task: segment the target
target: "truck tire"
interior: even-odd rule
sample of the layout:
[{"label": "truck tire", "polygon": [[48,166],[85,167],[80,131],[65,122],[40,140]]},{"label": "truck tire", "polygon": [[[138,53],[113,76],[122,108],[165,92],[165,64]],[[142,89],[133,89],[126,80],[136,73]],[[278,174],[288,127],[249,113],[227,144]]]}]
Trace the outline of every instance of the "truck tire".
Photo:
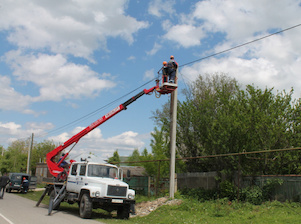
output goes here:
[{"label": "truck tire", "polygon": [[[55,197],[55,193],[54,190],[52,190],[49,196],[49,201],[52,200],[53,201]],[[60,202],[58,205],[51,209],[54,210],[58,210],[60,206]]]},{"label": "truck tire", "polygon": [[117,212],[117,218],[120,219],[129,219],[130,209],[130,205],[126,205],[118,207]]},{"label": "truck tire", "polygon": [[91,218],[92,212],[92,207],[93,209],[92,202],[92,201],[88,193],[84,193],[81,198],[79,205],[79,210],[80,216],[81,218],[85,218],[87,219]]}]

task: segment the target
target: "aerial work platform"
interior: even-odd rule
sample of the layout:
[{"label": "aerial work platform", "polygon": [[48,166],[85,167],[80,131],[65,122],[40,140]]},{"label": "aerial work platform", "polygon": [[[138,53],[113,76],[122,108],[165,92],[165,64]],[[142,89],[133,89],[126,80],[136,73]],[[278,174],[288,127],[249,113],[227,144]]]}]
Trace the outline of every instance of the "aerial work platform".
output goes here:
[{"label": "aerial work platform", "polygon": [[163,84],[159,86],[160,87],[155,90],[161,94],[168,94],[172,92],[176,89],[177,89],[178,85],[176,83],[172,83],[164,82],[165,83],[161,83]]}]

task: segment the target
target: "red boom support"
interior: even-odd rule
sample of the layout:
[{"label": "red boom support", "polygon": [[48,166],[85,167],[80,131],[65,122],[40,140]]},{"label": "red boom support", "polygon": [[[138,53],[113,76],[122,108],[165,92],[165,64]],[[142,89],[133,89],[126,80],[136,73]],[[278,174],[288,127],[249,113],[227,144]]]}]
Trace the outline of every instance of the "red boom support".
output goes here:
[{"label": "red boom support", "polygon": [[159,84],[157,80],[157,85],[149,89],[145,89],[124,103],[120,105],[93,123],[77,134],[72,137],[61,145],[56,148],[52,151],[47,154],[46,156],[46,160],[48,168],[50,172],[53,176],[57,177],[59,173],[63,172],[64,170],[60,165],[62,161],[66,158],[73,147],[65,155],[58,163],[54,161],[55,157],[62,151],[68,147],[73,144],[75,145],[79,140],[90,132],[97,127],[103,123],[123,110],[127,109],[127,106],[133,102],[137,99],[145,94],[148,94],[152,92],[157,89],[160,89]]}]

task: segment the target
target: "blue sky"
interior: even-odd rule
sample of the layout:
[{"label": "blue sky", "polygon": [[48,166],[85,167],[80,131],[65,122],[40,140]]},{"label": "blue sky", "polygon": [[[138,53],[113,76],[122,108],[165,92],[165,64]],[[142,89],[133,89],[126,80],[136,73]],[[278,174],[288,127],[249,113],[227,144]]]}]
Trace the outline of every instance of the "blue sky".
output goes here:
[{"label": "blue sky", "polygon": [[[207,56],[253,40],[277,31],[300,24],[301,0],[272,1],[274,0],[231,1],[215,0],[200,1],[186,0],[152,0],[148,1],[126,0],[76,0],[54,1],[42,0],[2,0],[0,5],[0,144],[6,148],[14,140],[28,138],[34,132],[36,142],[41,142],[46,138],[60,144],[143,89],[153,87],[156,83],[150,83],[108,107],[103,107],[155,78],[164,60],[168,60],[170,55],[174,55],[180,66]],[[293,87],[295,91],[294,97],[300,98],[301,45],[300,41],[301,27],[297,27],[291,30],[214,57],[181,67],[179,79],[179,100],[184,99],[180,91],[200,74],[226,73],[243,85],[250,84],[263,88],[267,87],[288,91]],[[153,95],[142,97],[120,113],[82,139],[73,151],[73,155],[91,152],[106,160],[117,148],[120,155],[130,155],[134,149],[149,149],[150,135],[155,125],[151,117],[153,112],[167,102],[169,96],[163,96],[159,99]],[[61,127],[101,108],[96,114],[66,127]]]}]

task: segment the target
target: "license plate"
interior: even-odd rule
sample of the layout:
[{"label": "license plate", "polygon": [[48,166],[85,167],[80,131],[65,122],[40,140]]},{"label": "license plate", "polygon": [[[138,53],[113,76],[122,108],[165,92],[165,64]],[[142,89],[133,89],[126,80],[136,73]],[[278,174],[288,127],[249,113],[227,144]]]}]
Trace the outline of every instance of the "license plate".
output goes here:
[{"label": "license plate", "polygon": [[112,203],[123,203],[123,200],[121,199],[112,199]]}]

